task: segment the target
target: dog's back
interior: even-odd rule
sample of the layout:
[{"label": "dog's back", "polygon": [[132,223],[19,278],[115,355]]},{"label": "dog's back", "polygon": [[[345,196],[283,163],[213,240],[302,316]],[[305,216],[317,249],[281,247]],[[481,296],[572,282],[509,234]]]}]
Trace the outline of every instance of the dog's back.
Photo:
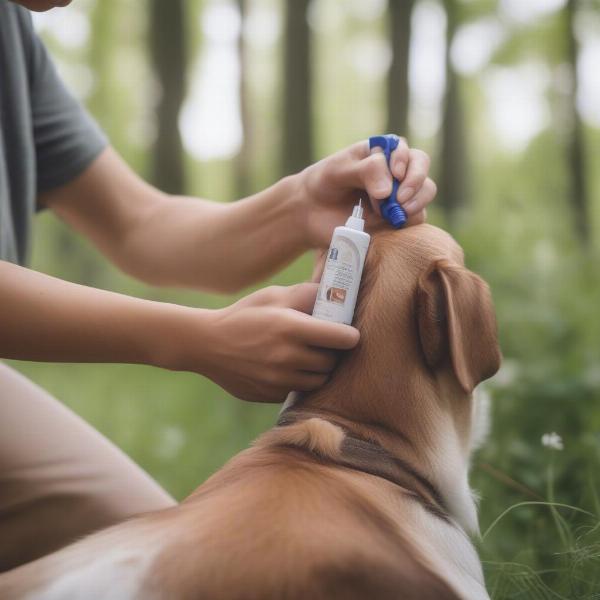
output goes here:
[{"label": "dog's back", "polygon": [[[274,598],[288,599],[375,598],[457,600],[457,596],[435,571],[435,566],[412,540],[415,533],[408,522],[404,528],[391,515],[401,509],[408,519],[422,510],[418,506],[402,507],[411,504],[408,490],[405,496],[391,485],[382,487],[377,478],[331,465],[323,454],[317,455],[306,447],[290,445],[285,432],[271,432],[268,442],[240,455],[190,498],[187,518],[179,523],[182,535],[156,559],[156,568],[148,582],[147,591],[162,590],[165,597],[249,599]],[[416,519],[429,517],[418,513]]]}]

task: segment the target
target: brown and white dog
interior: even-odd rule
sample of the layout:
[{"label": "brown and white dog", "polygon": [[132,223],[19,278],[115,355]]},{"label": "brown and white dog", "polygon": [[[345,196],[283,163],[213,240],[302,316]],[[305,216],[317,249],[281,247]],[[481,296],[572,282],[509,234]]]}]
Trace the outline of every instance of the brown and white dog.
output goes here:
[{"label": "brown and white dog", "polygon": [[496,373],[500,360],[493,307],[487,284],[463,266],[463,251],[447,233],[426,224],[404,230],[375,232],[369,253],[355,321],[362,334],[358,348],[344,356],[327,385],[286,405],[276,426],[261,436],[251,448],[237,455],[176,508],[144,515],[91,536],[60,551],[0,576],[0,599],[9,600],[227,599],[232,600],[300,599],[488,600],[480,562],[468,535],[478,533],[476,507],[467,480],[477,407],[471,395],[476,384]]}]

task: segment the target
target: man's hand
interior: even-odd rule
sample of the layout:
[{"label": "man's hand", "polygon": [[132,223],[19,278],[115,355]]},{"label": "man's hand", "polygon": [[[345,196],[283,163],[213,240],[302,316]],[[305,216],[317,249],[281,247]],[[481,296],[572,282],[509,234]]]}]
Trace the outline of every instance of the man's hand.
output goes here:
[{"label": "man's hand", "polygon": [[372,224],[380,219],[380,203],[392,192],[392,175],[401,182],[397,198],[409,217],[409,224],[424,222],[426,206],[434,199],[437,189],[435,184],[428,176],[430,161],[429,156],[423,151],[410,148],[402,137],[399,144],[392,154],[389,169],[380,147],[370,150],[367,139],[355,144],[312,165],[299,174],[301,195],[304,200],[304,220],[309,245],[313,248],[327,248],[333,229],[344,222],[350,213],[352,205],[362,198],[370,201],[370,210],[366,211],[367,225]]},{"label": "man's hand", "polygon": [[176,369],[201,372],[233,395],[244,400],[266,402],[282,402],[291,390],[310,391],[323,385],[337,362],[339,351],[353,348],[359,341],[359,332],[350,326],[322,321],[305,314],[312,310],[318,285],[306,283],[288,287],[269,287],[258,291],[226,308],[198,315],[191,308],[171,337],[176,344],[176,353],[165,366]]}]

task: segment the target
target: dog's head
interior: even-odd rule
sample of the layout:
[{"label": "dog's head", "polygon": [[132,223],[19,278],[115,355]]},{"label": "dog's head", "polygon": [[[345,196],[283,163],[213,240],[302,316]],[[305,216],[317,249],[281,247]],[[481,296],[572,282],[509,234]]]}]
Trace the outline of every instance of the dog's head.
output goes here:
[{"label": "dog's head", "polygon": [[497,339],[495,315],[489,288],[483,280],[464,266],[463,251],[449,234],[431,225],[419,225],[399,231],[384,229],[374,232],[367,258],[354,323],[361,333],[360,345],[345,357],[329,382],[308,401],[314,406],[326,406],[347,417],[394,427],[411,428],[418,420],[420,430],[433,427],[434,414],[442,412],[451,416],[467,438],[470,430],[471,409],[470,396],[475,386],[495,373],[499,367],[501,357]]},{"label": "dog's head", "polygon": [[495,314],[488,285],[478,276],[465,268],[463,250],[447,232],[429,225],[421,225],[398,232],[386,230],[374,235],[372,251],[366,266],[365,279],[357,315],[357,326],[366,336],[365,344],[370,344],[386,330],[399,334],[398,341],[406,352],[411,348],[420,348],[420,361],[411,356],[408,365],[397,364],[395,368],[402,370],[424,367],[427,378],[437,379],[450,372],[464,393],[470,394],[477,384],[495,374],[500,364],[500,353],[497,338]]}]

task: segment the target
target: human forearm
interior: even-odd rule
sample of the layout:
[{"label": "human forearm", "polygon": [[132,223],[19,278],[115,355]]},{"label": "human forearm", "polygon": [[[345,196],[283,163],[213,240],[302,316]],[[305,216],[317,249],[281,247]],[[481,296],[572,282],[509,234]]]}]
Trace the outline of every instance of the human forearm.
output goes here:
[{"label": "human forearm", "polygon": [[161,335],[167,335],[167,323],[170,316],[178,307],[134,298],[70,283],[4,262],[0,262],[0,358],[61,362],[95,362],[156,363],[161,359],[158,344]]},{"label": "human forearm", "polygon": [[165,196],[154,203],[154,207],[146,213],[146,217],[130,230],[114,260],[125,270],[148,283],[208,289],[219,292],[233,292],[263,279],[280,269],[309,248],[303,234],[301,206],[298,199],[296,179],[290,177],[251,197],[229,204],[225,204],[190,198]]},{"label": "human forearm", "polygon": [[129,274],[152,284],[199,288],[222,292],[231,292],[262,279],[286,264],[306,249],[304,224],[299,222],[302,203],[298,198],[296,177],[285,178],[266,190],[244,200],[227,204],[191,198],[169,196],[142,181],[120,158],[112,149],[107,149],[77,180],[42,195],[40,202],[49,206],[64,220],[92,241],[113,262]]}]

